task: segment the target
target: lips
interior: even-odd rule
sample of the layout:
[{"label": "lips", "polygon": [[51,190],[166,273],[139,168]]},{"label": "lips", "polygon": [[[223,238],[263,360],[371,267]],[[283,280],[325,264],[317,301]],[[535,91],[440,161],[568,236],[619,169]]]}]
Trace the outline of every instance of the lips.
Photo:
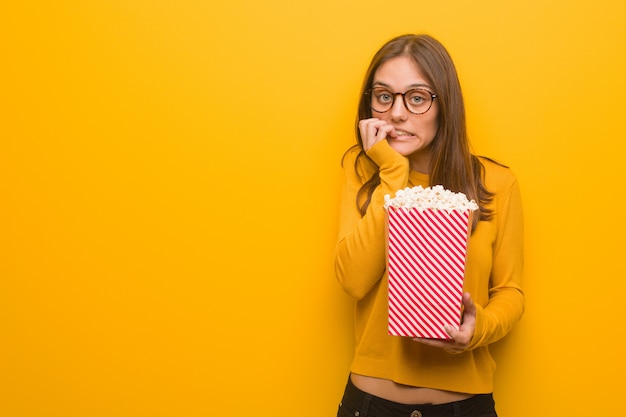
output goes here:
[{"label": "lips", "polygon": [[409,132],[403,130],[395,129],[395,138],[411,137],[415,136],[413,133]]}]

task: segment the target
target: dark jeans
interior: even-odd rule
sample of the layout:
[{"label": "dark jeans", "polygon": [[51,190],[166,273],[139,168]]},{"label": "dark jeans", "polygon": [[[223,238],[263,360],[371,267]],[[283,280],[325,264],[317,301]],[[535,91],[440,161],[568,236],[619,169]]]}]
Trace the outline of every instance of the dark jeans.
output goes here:
[{"label": "dark jeans", "polygon": [[466,400],[438,405],[424,405],[420,404],[414,405],[397,403],[377,397],[359,390],[349,379],[336,417],[497,417],[494,400],[492,394],[478,394]]}]

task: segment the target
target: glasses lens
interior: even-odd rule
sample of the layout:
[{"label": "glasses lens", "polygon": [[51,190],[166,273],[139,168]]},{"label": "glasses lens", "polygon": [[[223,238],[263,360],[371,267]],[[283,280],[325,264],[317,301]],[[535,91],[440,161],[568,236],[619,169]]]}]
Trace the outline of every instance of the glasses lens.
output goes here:
[{"label": "glasses lens", "polygon": [[422,113],[426,111],[430,108],[432,101],[431,93],[425,90],[415,89],[417,90],[411,90],[405,93],[404,97],[406,105],[409,110],[414,113]]},{"label": "glasses lens", "polygon": [[374,111],[379,112],[386,112],[391,108],[394,101],[394,95],[389,91],[383,88],[375,88],[371,90],[371,106]]}]

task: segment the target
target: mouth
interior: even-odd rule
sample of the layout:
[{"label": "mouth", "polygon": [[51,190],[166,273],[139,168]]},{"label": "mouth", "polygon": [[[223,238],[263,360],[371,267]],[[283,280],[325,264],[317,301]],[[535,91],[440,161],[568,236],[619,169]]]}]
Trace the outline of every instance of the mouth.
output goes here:
[{"label": "mouth", "polygon": [[395,129],[395,133],[394,137],[391,138],[394,139],[398,139],[403,138],[412,137],[416,136],[413,133],[409,132],[403,130]]}]

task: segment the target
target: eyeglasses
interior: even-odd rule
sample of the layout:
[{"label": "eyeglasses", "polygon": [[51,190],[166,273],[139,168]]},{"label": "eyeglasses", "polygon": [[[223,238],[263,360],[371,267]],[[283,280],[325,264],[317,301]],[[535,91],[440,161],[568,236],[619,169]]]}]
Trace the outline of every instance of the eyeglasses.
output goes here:
[{"label": "eyeglasses", "polygon": [[374,112],[380,113],[384,113],[390,110],[393,106],[398,95],[402,96],[404,105],[410,113],[418,115],[426,113],[431,108],[433,101],[438,96],[429,91],[422,89],[413,89],[409,90],[404,93],[394,93],[383,87],[375,87],[365,92],[371,99],[371,107]]}]

